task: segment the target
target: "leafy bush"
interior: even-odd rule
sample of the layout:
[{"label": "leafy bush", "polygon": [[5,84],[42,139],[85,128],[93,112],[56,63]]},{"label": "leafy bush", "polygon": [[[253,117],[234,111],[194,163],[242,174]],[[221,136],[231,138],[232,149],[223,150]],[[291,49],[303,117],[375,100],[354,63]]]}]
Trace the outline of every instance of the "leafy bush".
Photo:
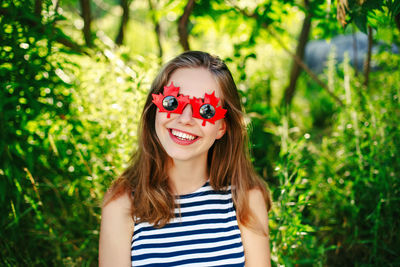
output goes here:
[{"label": "leafy bush", "polygon": [[400,252],[399,247],[400,237],[397,230],[399,226],[397,209],[400,199],[400,193],[398,189],[398,178],[400,174],[400,142],[400,133],[399,129],[400,117],[399,84],[399,72],[392,72],[397,69],[400,57],[392,56],[392,66],[388,65],[382,71],[375,73],[369,91],[355,78],[347,70],[342,80],[347,105],[337,114],[331,135],[322,138],[322,143],[317,154],[317,160],[314,170],[315,178],[313,183],[316,204],[313,216],[316,224],[327,226],[326,230],[320,232],[319,236],[326,242],[334,245],[338,248],[328,254],[328,264],[333,265],[342,265],[352,261],[357,265],[393,266],[398,265]]},{"label": "leafy bush", "polygon": [[[274,162],[275,169],[274,176],[267,179],[276,181],[270,184],[274,200],[270,221],[273,263],[288,266],[297,264],[338,266],[352,264],[356,265],[389,266],[396,266],[400,255],[399,244],[400,243],[398,213],[400,197],[398,178],[400,174],[400,130],[399,72],[392,72],[397,69],[400,58],[391,56],[392,63],[382,67],[382,70],[374,74],[369,91],[364,87],[358,78],[354,77],[348,65],[344,64],[344,72],[330,73],[338,92],[345,96],[345,106],[332,113],[330,131],[325,130],[323,136],[317,127],[316,135],[305,133],[291,121],[283,117],[280,124],[268,131],[281,138],[279,158]],[[255,165],[265,159],[254,157]],[[260,142],[254,134],[252,142]]]},{"label": "leafy bush", "polygon": [[7,266],[38,265],[42,266],[61,265],[96,265],[100,214],[100,201],[107,187],[120,171],[134,146],[137,121],[140,114],[140,109],[148,82],[144,78],[146,74],[141,61],[124,62],[119,52],[106,49],[105,55],[100,53],[89,56],[68,53],[52,42],[51,36],[44,34],[42,29],[52,25],[35,28],[26,21],[32,21],[33,14],[20,2],[7,1],[2,3],[2,9],[7,9],[7,16],[1,18],[1,82],[1,114],[0,118],[1,132],[0,186],[1,220],[1,263]]}]

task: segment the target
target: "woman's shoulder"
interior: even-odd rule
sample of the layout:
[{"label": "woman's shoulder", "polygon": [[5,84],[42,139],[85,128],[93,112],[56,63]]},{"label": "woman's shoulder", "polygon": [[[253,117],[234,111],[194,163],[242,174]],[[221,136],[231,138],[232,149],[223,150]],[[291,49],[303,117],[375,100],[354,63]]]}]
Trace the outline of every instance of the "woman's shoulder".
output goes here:
[{"label": "woman's shoulder", "polygon": [[104,197],[102,208],[99,248],[99,266],[112,266],[116,265],[121,266],[130,266],[130,243],[134,228],[134,223],[131,212],[132,198],[128,191],[116,192],[112,190],[107,191]]},{"label": "woman's shoulder", "polygon": [[270,201],[268,193],[262,188],[256,187],[247,191],[248,208],[253,221],[251,228],[253,228],[258,232],[265,232],[265,230],[268,226],[268,212],[270,208]]},{"label": "woman's shoulder", "polygon": [[131,214],[132,206],[132,192],[131,192],[127,190],[120,191],[119,189],[118,193],[115,189],[111,188],[105,193],[105,194],[103,199],[102,208],[104,214],[104,211],[108,211],[112,213],[121,213],[126,215],[130,215]]},{"label": "woman's shoulder", "polygon": [[132,198],[128,191],[124,191],[116,193],[111,190],[108,190],[105,195],[102,207],[101,218],[101,232],[110,234],[115,235],[123,235],[127,233],[133,232],[134,222],[132,214]]},{"label": "woman's shoulder", "polygon": [[265,196],[264,198],[264,193],[262,189],[256,187],[247,191],[250,204],[254,204],[262,202],[264,202]]},{"label": "woman's shoulder", "polygon": [[265,208],[268,212],[270,210],[272,205],[272,201],[269,189],[265,184],[261,183],[260,184],[255,186],[251,189],[247,191],[247,195],[249,202],[250,207],[253,207],[253,209],[264,210]]}]

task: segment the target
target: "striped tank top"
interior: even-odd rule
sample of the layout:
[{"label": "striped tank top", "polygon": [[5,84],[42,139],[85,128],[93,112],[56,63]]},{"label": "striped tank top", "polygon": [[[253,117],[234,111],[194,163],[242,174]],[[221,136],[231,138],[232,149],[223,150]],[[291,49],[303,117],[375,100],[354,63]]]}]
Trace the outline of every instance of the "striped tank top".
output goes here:
[{"label": "striped tank top", "polygon": [[170,222],[161,228],[157,228],[146,222],[135,224],[134,229],[131,246],[131,258],[132,266],[220,266],[244,266],[244,252],[241,239],[241,236],[237,221],[230,188],[225,191],[214,191],[207,181],[204,186],[192,193],[179,196],[175,202],[180,204],[180,209],[175,208],[175,218]]}]

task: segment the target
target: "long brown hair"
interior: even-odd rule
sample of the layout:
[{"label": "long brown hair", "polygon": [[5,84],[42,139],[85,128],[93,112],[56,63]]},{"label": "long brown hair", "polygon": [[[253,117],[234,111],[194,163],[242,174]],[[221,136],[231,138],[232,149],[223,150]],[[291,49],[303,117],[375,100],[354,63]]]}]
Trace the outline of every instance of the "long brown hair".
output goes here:
[{"label": "long brown hair", "polygon": [[246,225],[253,225],[252,220],[253,216],[250,212],[248,198],[248,191],[255,188],[260,189],[263,195],[269,210],[271,202],[266,186],[254,172],[249,155],[247,133],[238,91],[231,74],[225,63],[220,59],[207,53],[198,51],[190,51],[182,54],[173,59],[165,65],[153,82],[144,107],[139,126],[138,140],[138,148],[132,157],[130,165],[114,183],[111,190],[113,199],[123,192],[133,192],[132,205],[132,215],[137,223],[145,221],[158,226],[163,226],[174,217],[175,200],[168,186],[167,166],[168,156],[160,143],[155,130],[155,117],[157,108],[152,102],[152,95],[161,92],[175,70],[182,68],[204,68],[214,75],[222,92],[222,105],[227,111],[225,118],[226,126],[226,131],[223,137],[215,141],[208,153],[208,172],[210,184],[215,190],[221,190],[231,185],[234,204],[236,208],[239,223]]}]

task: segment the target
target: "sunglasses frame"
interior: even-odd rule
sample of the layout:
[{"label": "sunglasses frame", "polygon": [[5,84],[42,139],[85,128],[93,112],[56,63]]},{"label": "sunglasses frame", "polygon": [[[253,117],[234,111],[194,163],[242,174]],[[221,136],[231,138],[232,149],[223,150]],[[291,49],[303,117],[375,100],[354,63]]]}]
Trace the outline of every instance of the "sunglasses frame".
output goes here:
[{"label": "sunglasses frame", "polygon": [[[202,126],[205,126],[207,122],[215,124],[215,121],[225,118],[227,110],[218,105],[220,98],[216,97],[214,91],[210,94],[205,93],[204,99],[195,97],[191,98],[185,95],[178,95],[180,87],[175,87],[172,81],[169,86],[164,86],[163,92],[158,94],[152,94],[153,99],[152,102],[159,108],[159,112],[167,112],[167,118],[170,118],[170,113],[181,114],[188,103],[192,105],[192,116],[199,119],[203,120]],[[176,109],[172,110],[167,110],[163,105],[163,101],[167,96],[172,96],[178,101],[178,105]],[[200,113],[200,108],[207,104],[211,105],[215,111],[215,115],[210,118],[204,118]]]}]

